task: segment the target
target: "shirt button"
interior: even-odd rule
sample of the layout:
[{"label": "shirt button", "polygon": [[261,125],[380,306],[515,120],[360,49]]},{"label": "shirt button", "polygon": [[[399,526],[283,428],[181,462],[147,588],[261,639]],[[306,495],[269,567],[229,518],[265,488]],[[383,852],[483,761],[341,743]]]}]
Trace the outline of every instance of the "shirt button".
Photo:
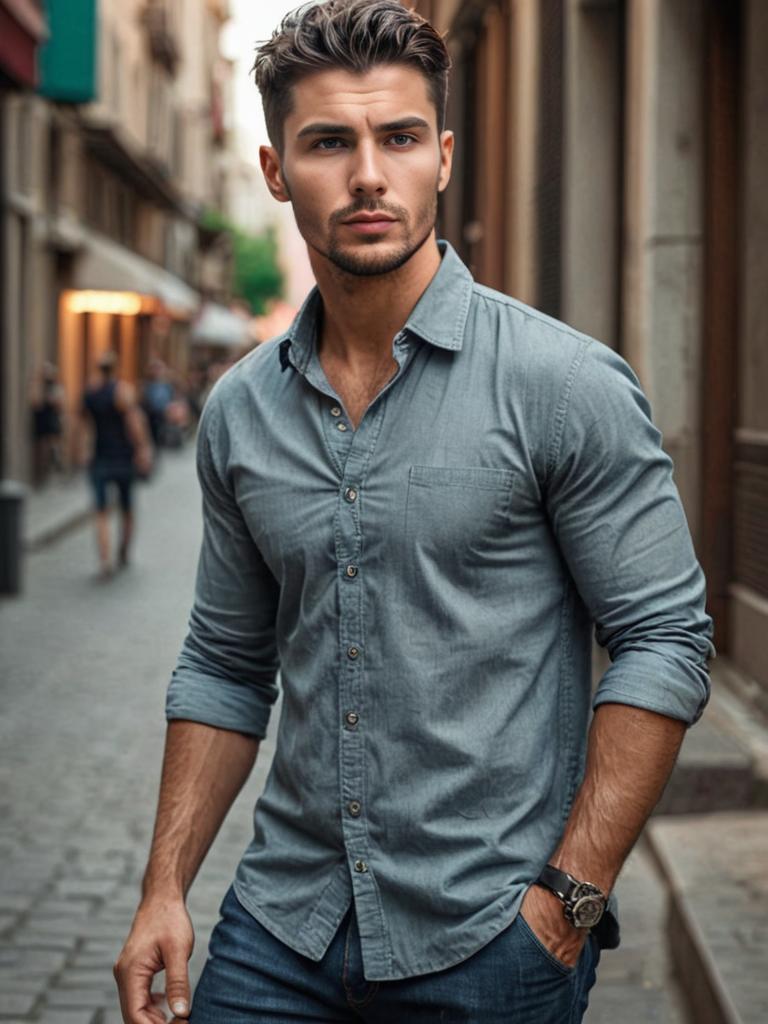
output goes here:
[{"label": "shirt button", "polygon": [[339,406],[333,406],[330,411],[332,416],[337,417],[341,415],[342,411]]},{"label": "shirt button", "polygon": [[351,564],[347,566],[345,571],[348,578],[355,578],[358,573],[358,568],[355,564]]},{"label": "shirt button", "polygon": [[338,423],[337,424],[337,429],[342,432],[346,432],[348,428],[345,422],[340,422]]},{"label": "shirt button", "polygon": [[353,728],[358,724],[359,720],[359,716],[355,711],[350,711],[346,713],[345,718],[348,725]]},{"label": "shirt button", "polygon": [[368,871],[368,867],[365,861],[361,860],[356,860],[354,863],[354,867],[355,871],[359,873],[363,873]]},{"label": "shirt button", "polygon": [[348,805],[348,810],[351,816],[356,817],[360,815],[362,807],[360,801],[352,800]]},{"label": "shirt button", "polygon": [[347,657],[353,660],[358,657],[360,652],[358,646],[353,645],[347,648]]},{"label": "shirt button", "polygon": [[344,491],[344,496],[347,502],[351,503],[355,502],[358,496],[358,491],[353,487],[349,487]]}]

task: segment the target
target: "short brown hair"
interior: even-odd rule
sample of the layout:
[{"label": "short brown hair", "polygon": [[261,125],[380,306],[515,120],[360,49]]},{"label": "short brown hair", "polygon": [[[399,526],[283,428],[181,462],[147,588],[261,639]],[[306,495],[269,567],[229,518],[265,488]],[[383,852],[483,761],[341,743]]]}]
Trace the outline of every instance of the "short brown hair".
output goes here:
[{"label": "short brown hair", "polygon": [[396,0],[326,0],[316,4],[305,4],[285,16],[269,40],[259,45],[253,69],[257,86],[261,94],[267,130],[272,144],[282,153],[284,121],[292,109],[291,86],[307,75],[321,70],[343,69],[362,74],[379,64],[405,64],[420,70],[426,78],[430,97],[436,109],[439,131],[444,130],[450,58],[443,39],[428,21],[414,11],[407,9]]}]

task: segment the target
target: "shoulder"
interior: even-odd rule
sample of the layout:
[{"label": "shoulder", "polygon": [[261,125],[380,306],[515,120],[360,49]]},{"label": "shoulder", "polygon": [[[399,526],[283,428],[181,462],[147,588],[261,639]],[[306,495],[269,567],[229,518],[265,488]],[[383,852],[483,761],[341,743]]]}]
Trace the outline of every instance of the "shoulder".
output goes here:
[{"label": "shoulder", "polygon": [[259,345],[244,356],[222,374],[212,388],[206,402],[206,411],[210,407],[224,411],[245,401],[256,391],[269,388],[280,369],[278,345],[286,337],[283,335]]},{"label": "shoulder", "polygon": [[485,286],[475,283],[473,289],[479,317],[496,324],[504,343],[500,349],[500,355],[508,354],[523,358],[529,372],[529,383],[552,384],[558,387],[569,387],[578,381],[598,381],[610,384],[623,379],[637,386],[637,377],[627,362],[606,343],[517,299]]},{"label": "shoulder", "polygon": [[115,405],[122,411],[126,411],[136,405],[137,397],[136,389],[133,384],[123,380],[118,380],[115,385],[114,394]]},{"label": "shoulder", "polygon": [[596,347],[605,348],[600,342],[567,324],[517,299],[483,285],[475,284],[467,329],[472,348],[482,352],[493,361],[494,373],[511,396],[524,403],[529,427],[550,422],[552,415],[565,399],[590,351]]},{"label": "shoulder", "polygon": [[286,336],[282,335],[256,347],[227,370],[216,382],[209,393],[202,413],[199,428],[199,436],[207,438],[210,443],[223,443],[227,436],[235,433],[244,422],[251,422],[260,405],[260,396],[272,394],[280,382],[279,344]]},{"label": "shoulder", "polygon": [[563,368],[573,360],[583,356],[584,352],[595,340],[565,323],[515,298],[475,282],[473,293],[474,326],[479,330],[489,331],[499,343],[499,357],[509,356],[523,360],[532,367],[559,375]]}]

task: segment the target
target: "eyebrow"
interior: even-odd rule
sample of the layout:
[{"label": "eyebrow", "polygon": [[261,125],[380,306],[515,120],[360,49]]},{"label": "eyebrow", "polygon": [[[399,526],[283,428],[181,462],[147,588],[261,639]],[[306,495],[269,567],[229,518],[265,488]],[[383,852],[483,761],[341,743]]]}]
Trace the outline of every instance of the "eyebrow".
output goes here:
[{"label": "eyebrow", "polygon": [[[358,133],[351,126],[328,123],[312,123],[301,129],[297,134],[297,139],[311,135],[329,135],[354,136]],[[383,133],[417,128],[429,130],[429,122],[419,117],[414,116],[376,125],[374,129],[376,133]]]}]

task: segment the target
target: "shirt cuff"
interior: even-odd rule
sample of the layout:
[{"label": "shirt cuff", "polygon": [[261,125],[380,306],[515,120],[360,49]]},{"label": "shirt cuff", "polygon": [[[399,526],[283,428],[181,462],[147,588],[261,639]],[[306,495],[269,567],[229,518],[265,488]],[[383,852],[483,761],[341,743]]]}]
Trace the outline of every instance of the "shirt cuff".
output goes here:
[{"label": "shirt cuff", "polygon": [[668,653],[646,650],[633,650],[621,655],[608,669],[602,678],[593,698],[593,709],[604,703],[621,703],[651,711],[692,724],[699,721],[710,695],[709,675],[705,662],[695,662],[674,651]]},{"label": "shirt cuff", "polygon": [[265,679],[261,685],[244,684],[203,673],[197,670],[180,667],[174,671],[167,693],[166,704],[166,717],[168,721],[180,719],[194,721],[214,727],[240,732],[261,739],[265,737],[272,707],[279,692],[273,675]]}]

